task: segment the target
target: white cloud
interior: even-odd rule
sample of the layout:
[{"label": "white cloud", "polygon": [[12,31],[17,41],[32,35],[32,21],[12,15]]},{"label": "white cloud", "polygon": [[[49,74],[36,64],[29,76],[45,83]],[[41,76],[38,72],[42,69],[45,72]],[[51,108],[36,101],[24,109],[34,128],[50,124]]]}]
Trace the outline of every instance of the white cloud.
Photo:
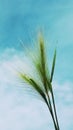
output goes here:
[{"label": "white cloud", "polygon": [[[15,69],[18,70],[20,69],[21,70],[20,66],[23,66],[26,70],[27,71],[29,66],[28,62],[29,61],[24,58],[24,61],[26,61],[27,64],[24,66],[25,62],[24,63],[23,60],[22,54],[19,54],[15,53],[6,61],[5,57],[1,60],[0,65],[0,129],[5,130],[17,130],[15,129],[22,130],[28,130],[32,129],[32,130],[36,129],[41,130],[39,129],[45,130],[49,129],[52,130],[53,128],[52,122],[50,116],[50,115],[46,106],[44,103],[37,99],[38,100],[32,98],[30,94],[30,96],[26,96],[23,88],[20,82],[16,76],[13,70]],[[73,105],[72,101],[73,97],[73,87],[72,89],[73,83],[72,83],[67,82],[62,85],[60,85],[57,83],[53,83],[55,96],[57,109],[61,129],[65,129],[67,130],[71,129],[73,122],[72,123],[73,113]],[[6,57],[7,57],[6,53],[11,53],[11,50],[9,50],[5,52]]]}]

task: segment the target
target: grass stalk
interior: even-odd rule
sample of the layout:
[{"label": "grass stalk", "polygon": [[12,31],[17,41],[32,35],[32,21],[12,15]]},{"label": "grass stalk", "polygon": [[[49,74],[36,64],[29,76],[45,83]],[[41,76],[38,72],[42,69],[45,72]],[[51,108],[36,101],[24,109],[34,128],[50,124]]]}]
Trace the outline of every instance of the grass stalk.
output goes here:
[{"label": "grass stalk", "polygon": [[[59,130],[57,128],[57,124],[56,124],[54,116],[52,107],[51,102],[49,95],[48,93],[47,97],[48,96],[49,105],[48,106],[52,119],[54,124],[55,130]],[[49,106],[50,106],[50,107],[49,108]]]},{"label": "grass stalk", "polygon": [[54,55],[52,65],[51,73],[50,78],[48,77],[47,73],[46,69],[47,71],[46,64],[46,58],[44,45],[44,41],[42,37],[40,37],[39,41],[39,45],[40,49],[39,50],[40,58],[38,62],[34,64],[36,65],[34,66],[38,69],[37,70],[39,73],[42,84],[42,86],[39,86],[41,85],[37,82],[36,82],[34,78],[32,78],[25,74],[21,73],[20,72],[20,76],[24,82],[25,80],[27,84],[28,83],[31,87],[32,85],[32,89],[36,91],[42,98],[45,102],[48,107],[48,109],[51,115],[53,122],[55,130],[60,130],[59,125],[57,114],[56,109],[54,95],[52,86],[51,82],[52,83],[54,71],[56,58],[56,50],[54,51]]},{"label": "grass stalk", "polygon": [[52,89],[51,93],[53,106],[54,110],[54,112],[55,116],[58,129],[59,130],[60,130],[58,121],[56,109],[55,102],[54,98],[53,89]]}]

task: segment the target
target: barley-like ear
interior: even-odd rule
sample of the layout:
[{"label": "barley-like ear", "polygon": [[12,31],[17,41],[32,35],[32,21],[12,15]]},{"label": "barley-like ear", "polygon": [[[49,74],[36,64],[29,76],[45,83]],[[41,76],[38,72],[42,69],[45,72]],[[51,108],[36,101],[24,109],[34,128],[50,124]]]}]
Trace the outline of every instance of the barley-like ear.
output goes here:
[{"label": "barley-like ear", "polygon": [[31,85],[31,82],[29,76],[27,76],[27,75],[20,72],[19,75],[19,76],[22,80],[30,85]]},{"label": "barley-like ear", "polygon": [[51,81],[52,83],[54,72],[56,60],[56,50],[55,48],[53,60],[52,66],[51,73],[50,83]]},{"label": "barley-like ear", "polygon": [[42,73],[41,72],[42,76],[43,82],[45,89],[45,91],[47,91],[46,78],[46,60],[45,51],[44,44],[44,40],[41,34],[39,38],[40,54],[40,66],[39,66],[41,70],[40,70]]},{"label": "barley-like ear", "polygon": [[44,91],[40,86],[37,82],[36,84],[36,81],[25,74],[19,73],[19,74],[23,81],[28,83],[32,88],[30,89],[34,90],[33,89],[42,97],[46,104],[47,104],[47,101],[46,96]]},{"label": "barley-like ear", "polygon": [[45,93],[37,83],[32,79],[30,79],[31,83],[33,87],[38,93],[39,95],[40,93],[40,95],[44,100],[46,104],[48,104],[47,101]]}]

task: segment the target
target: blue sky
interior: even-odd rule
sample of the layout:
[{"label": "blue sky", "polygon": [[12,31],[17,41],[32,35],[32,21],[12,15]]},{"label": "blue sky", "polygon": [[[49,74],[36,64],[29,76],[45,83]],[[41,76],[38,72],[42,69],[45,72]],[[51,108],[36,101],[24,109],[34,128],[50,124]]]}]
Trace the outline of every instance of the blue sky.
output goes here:
[{"label": "blue sky", "polygon": [[[72,61],[70,57],[72,56],[73,50],[72,52],[73,44],[73,35],[72,37],[73,31],[73,10],[72,1],[51,1],[51,2],[48,0],[44,1],[38,0],[40,1],[29,0],[31,1],[26,0],[16,1],[10,1],[5,0],[7,1],[1,1],[0,4],[0,44],[0,49],[1,51],[7,48],[14,48],[19,49],[21,48],[20,44],[20,40],[22,40],[24,42],[25,46],[31,46],[33,39],[36,39],[40,28],[42,28],[45,38],[48,44],[52,45],[52,49],[55,45],[58,40],[58,56],[59,60],[57,71],[57,77],[60,82],[60,80],[58,74],[59,74],[63,77],[62,80],[72,80],[73,74],[71,74],[72,70]],[[66,73],[62,73],[62,69],[67,71],[64,72]],[[59,62],[62,62],[62,65],[61,63]],[[59,65],[61,64],[61,66]],[[60,73],[61,71],[61,75]],[[64,68],[65,67],[67,68]]]},{"label": "blue sky", "polygon": [[[35,40],[36,41],[37,41],[38,33],[40,29],[42,29],[47,48],[47,58],[49,55],[49,60],[50,62],[53,55],[54,48],[57,46],[57,59],[55,72],[54,81],[53,85],[55,86],[54,88],[56,100],[58,114],[60,122],[61,129],[72,130],[73,128],[73,105],[72,101],[73,97],[73,63],[72,57],[73,53],[73,4],[72,0],[38,0],[37,1],[33,0],[0,0],[0,67],[0,103],[0,128],[3,130],[10,130],[10,129],[14,130],[18,129],[19,130],[28,130],[39,129],[37,130],[43,129],[41,130],[53,129],[53,127],[51,121],[47,115],[47,113],[46,106],[44,109],[44,104],[39,101],[26,94],[21,83],[17,78],[16,73],[15,75],[14,70],[18,70],[24,68],[27,72],[31,72],[29,68],[29,64],[30,64],[26,57],[27,56],[21,46],[20,41],[23,41],[25,48],[33,48]],[[33,122],[33,124],[30,123],[31,119]],[[31,104],[30,101],[30,97],[31,97]],[[42,108],[42,110],[39,109]],[[51,66],[51,61],[50,64]]]}]

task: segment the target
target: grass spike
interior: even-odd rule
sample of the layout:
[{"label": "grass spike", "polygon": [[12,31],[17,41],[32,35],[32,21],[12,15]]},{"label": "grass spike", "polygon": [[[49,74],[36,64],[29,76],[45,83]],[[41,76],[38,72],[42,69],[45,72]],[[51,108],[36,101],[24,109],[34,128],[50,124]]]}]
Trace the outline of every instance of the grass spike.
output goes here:
[{"label": "grass spike", "polygon": [[40,56],[41,66],[40,66],[42,74],[43,82],[45,89],[46,93],[47,91],[46,78],[46,68],[45,70],[46,66],[46,61],[45,54],[44,41],[42,36],[41,34],[39,38],[40,50]]},{"label": "grass spike", "polygon": [[33,87],[35,91],[39,94],[40,94],[40,95],[44,100],[47,105],[47,101],[45,93],[41,87],[39,87],[41,86],[37,84],[35,80],[24,74],[21,73],[19,74],[22,79],[23,80]]}]

